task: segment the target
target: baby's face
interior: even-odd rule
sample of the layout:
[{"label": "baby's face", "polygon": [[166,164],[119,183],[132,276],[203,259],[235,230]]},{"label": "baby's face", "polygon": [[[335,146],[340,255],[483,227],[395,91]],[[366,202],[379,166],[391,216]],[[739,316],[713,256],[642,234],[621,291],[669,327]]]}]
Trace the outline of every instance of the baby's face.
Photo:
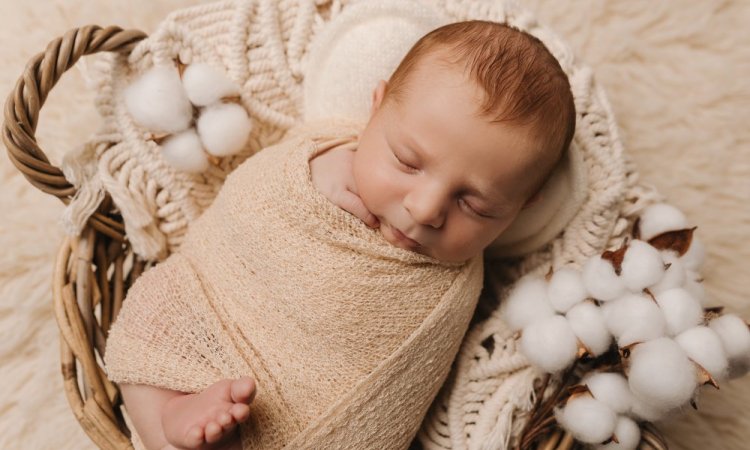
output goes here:
[{"label": "baby's face", "polygon": [[478,114],[483,92],[459,71],[425,60],[409,77],[407,89],[399,101],[382,101],[386,84],[382,80],[374,92],[371,118],[360,137],[359,146],[355,154],[353,170],[358,193],[365,205],[380,221],[380,231],[391,244],[444,261],[463,262],[480,253],[510,225],[527,202],[524,191],[528,189],[528,175],[534,169],[535,155],[539,155],[533,133],[517,126],[491,122]]}]

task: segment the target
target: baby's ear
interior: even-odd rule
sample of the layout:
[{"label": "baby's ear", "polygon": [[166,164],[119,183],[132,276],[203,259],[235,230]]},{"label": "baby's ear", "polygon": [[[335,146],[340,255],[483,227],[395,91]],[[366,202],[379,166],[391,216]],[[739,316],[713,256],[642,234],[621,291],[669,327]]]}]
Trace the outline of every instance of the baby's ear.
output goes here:
[{"label": "baby's ear", "polygon": [[384,98],[387,85],[387,81],[380,79],[373,91],[372,98],[372,102],[371,106],[370,113],[371,118],[379,108]]}]

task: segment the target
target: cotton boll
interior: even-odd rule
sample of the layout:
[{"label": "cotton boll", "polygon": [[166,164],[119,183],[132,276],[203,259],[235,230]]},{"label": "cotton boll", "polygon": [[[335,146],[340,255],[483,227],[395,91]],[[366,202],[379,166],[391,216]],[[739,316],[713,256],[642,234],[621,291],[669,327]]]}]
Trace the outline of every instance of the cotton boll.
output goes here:
[{"label": "cotton boll", "polygon": [[653,422],[665,418],[671,410],[667,408],[661,408],[655,405],[649,403],[640,398],[636,395],[633,395],[631,405],[630,415],[638,419]]},{"label": "cotton boll", "polygon": [[664,315],[666,322],[668,333],[673,336],[702,323],[704,315],[704,311],[699,301],[692,296],[689,292],[681,288],[674,288],[655,295],[656,300]]},{"label": "cotton boll", "polygon": [[536,321],[528,325],[523,329],[520,344],[520,349],[530,362],[546,372],[554,373],[566,368],[575,361],[577,350],[577,339],[565,317],[558,315],[554,315]]},{"label": "cotton boll", "polygon": [[686,217],[680,210],[673,206],[665,203],[661,203],[652,205],[646,208],[641,215],[639,221],[640,239],[647,241],[656,236],[663,233],[688,228],[688,222]]},{"label": "cotton boll", "polygon": [[696,272],[692,271],[688,269],[686,272],[686,279],[683,288],[689,292],[695,298],[700,302],[702,306],[706,306],[707,298],[705,291],[705,289],[702,283],[702,278],[700,274]]},{"label": "cotton boll", "polygon": [[527,275],[520,279],[510,293],[508,297],[501,305],[501,314],[504,320],[513,331],[517,331],[525,327],[535,321],[554,315],[554,311],[549,302],[547,296],[547,283],[543,278]]},{"label": "cotton boll", "polygon": [[183,74],[182,81],[189,100],[196,106],[206,106],[216,102],[223,98],[239,95],[240,90],[236,83],[227,78],[225,74],[212,66],[204,63],[195,63],[187,66]]},{"label": "cotton boll", "polygon": [[161,149],[162,157],[174,168],[181,171],[193,173],[199,173],[205,171],[209,166],[209,162],[205,153],[202,148],[200,140],[195,130],[191,128],[178,134],[170,136],[162,145]]},{"label": "cotton boll", "polygon": [[687,251],[681,258],[684,262],[686,268],[690,270],[697,271],[704,265],[706,253],[704,246],[697,236],[693,235],[691,244]]},{"label": "cotton boll", "polygon": [[571,268],[562,268],[554,272],[549,282],[548,289],[548,296],[551,304],[555,310],[561,313],[565,313],[571,308],[585,299],[589,295],[583,283],[582,276],[580,272]]},{"label": "cotton boll", "polygon": [[247,142],[252,128],[252,123],[245,109],[240,105],[232,103],[219,103],[203,109],[197,121],[197,127],[199,135],[207,152],[217,157],[229,156],[242,150]]},{"label": "cotton boll", "polygon": [[632,395],[626,378],[621,373],[595,372],[587,375],[582,379],[580,384],[585,384],[595,399],[605,404],[615,412],[621,414],[627,413],[632,408]]},{"label": "cotton boll", "polygon": [[189,127],[192,120],[192,106],[183,88],[177,69],[171,66],[156,66],[144,73],[125,89],[124,96],[126,107],[136,123],[149,130],[161,133],[176,133]]},{"label": "cotton boll", "polygon": [[681,346],[691,360],[702,366],[715,380],[721,380],[726,378],[729,363],[722,344],[721,340],[715,331],[708,327],[704,326],[697,326],[684,331],[675,337],[675,341]]},{"label": "cotton boll", "polygon": [[578,304],[567,312],[566,317],[574,333],[594,356],[598,356],[607,351],[612,340],[612,336],[606,327],[604,317],[601,309],[592,302],[587,301]]},{"label": "cotton boll", "polygon": [[709,326],[716,333],[720,339],[727,356],[732,359],[737,358],[744,358],[750,356],[750,331],[743,319],[733,314],[725,314],[710,321]]},{"label": "cotton boll", "polygon": [[620,415],[617,419],[617,423],[614,432],[619,442],[611,442],[605,445],[596,446],[597,450],[635,450],[639,445],[641,437],[641,431],[637,423],[628,417]]},{"label": "cotton boll", "polygon": [[730,365],[727,378],[736,378],[745,374],[750,368],[750,331],[744,321],[738,316],[731,314],[726,314],[710,321],[709,326],[718,336],[721,341],[725,354],[728,356]]},{"label": "cotton boll", "polygon": [[654,294],[658,294],[667,290],[675,288],[683,287],[686,281],[686,269],[681,259],[673,252],[662,252],[662,258],[665,263],[669,265],[660,281],[647,288]]},{"label": "cotton boll", "polygon": [[629,245],[622,262],[622,280],[627,288],[634,292],[640,292],[646,287],[659,282],[664,275],[664,263],[658,250],[645,242],[635,239]]},{"label": "cotton boll", "polygon": [[594,256],[587,261],[583,268],[583,281],[590,295],[598,300],[607,301],[620,297],[626,290],[623,280],[616,274],[611,262],[603,259],[599,256]]},{"label": "cotton boll", "polygon": [[690,360],[682,348],[673,340],[669,338],[663,337],[636,345],[632,348],[629,360],[628,383],[633,394],[652,405],[665,410],[681,406],[690,400],[698,384],[698,378],[695,366]]},{"label": "cotton boll", "polygon": [[576,439],[584,443],[597,444],[608,440],[614,432],[617,422],[617,414],[606,405],[587,395],[581,395],[569,400],[564,407],[555,409],[555,416],[558,423]]},{"label": "cotton boll", "polygon": [[657,338],[665,335],[667,330],[664,316],[656,303],[650,298],[636,294],[627,294],[621,298],[605,303],[602,307],[606,326],[616,338],[619,346],[623,347],[636,342],[642,342]]},{"label": "cotton boll", "polygon": [[627,288],[635,292],[640,292],[645,288],[654,284],[661,280],[664,275],[664,263],[659,251],[647,243],[639,240],[632,240],[628,246],[623,259],[621,277]]}]

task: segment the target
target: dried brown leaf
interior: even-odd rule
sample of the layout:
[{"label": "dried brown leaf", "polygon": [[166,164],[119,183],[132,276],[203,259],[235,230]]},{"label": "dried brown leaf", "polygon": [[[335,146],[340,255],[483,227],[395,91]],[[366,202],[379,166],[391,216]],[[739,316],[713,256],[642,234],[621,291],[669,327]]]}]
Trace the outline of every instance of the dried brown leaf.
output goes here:
[{"label": "dried brown leaf", "polygon": [[621,273],[622,269],[622,263],[626,252],[628,247],[627,243],[624,243],[621,248],[613,251],[605,251],[601,256],[602,259],[610,261],[618,277]]},{"label": "dried brown leaf", "polygon": [[683,256],[688,250],[691,244],[694,232],[697,227],[682,229],[663,233],[652,238],[647,242],[658,250],[669,250],[677,252],[679,256]]},{"label": "dried brown leaf", "polygon": [[700,385],[704,385],[709,384],[715,387],[717,390],[720,389],[718,384],[709,372],[701,365],[691,359],[697,367],[699,377],[699,381]]}]

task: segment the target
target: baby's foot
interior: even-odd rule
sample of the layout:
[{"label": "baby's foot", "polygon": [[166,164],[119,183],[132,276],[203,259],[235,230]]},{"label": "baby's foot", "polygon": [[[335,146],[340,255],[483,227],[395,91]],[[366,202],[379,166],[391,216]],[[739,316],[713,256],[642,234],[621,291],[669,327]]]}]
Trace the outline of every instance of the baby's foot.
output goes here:
[{"label": "baby's foot", "polygon": [[199,393],[182,395],[171,399],[165,404],[162,414],[162,425],[166,439],[172,445],[179,448],[204,450],[216,448],[213,444],[220,443],[238,424],[247,420],[250,413],[249,403],[253,400],[256,390],[255,382],[250,377],[242,377],[236,380],[225,379],[215,383]]}]

